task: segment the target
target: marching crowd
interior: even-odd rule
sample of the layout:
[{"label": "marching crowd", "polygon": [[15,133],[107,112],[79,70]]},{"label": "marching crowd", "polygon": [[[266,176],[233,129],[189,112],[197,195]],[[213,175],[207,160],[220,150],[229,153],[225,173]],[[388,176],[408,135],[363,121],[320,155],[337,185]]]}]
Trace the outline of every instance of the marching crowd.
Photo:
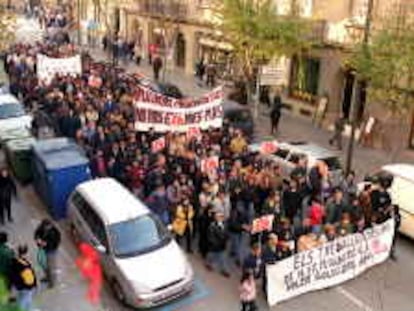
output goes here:
[{"label": "marching crowd", "polygon": [[[262,155],[250,152],[248,146],[249,142],[240,129],[234,129],[227,119],[221,128],[204,130],[197,135],[171,132],[161,134],[152,129],[147,132],[136,132],[134,124],[133,90],[138,82],[135,78],[104,64],[93,62],[89,57],[84,57],[82,75],[78,77],[56,76],[49,84],[36,80],[35,55],[40,52],[55,56],[64,56],[76,53],[74,46],[54,46],[40,43],[36,46],[17,45],[11,49],[5,58],[5,66],[11,81],[10,90],[29,107],[42,107],[55,121],[56,130],[60,135],[73,138],[84,149],[90,160],[92,174],[96,178],[110,176],[124,184],[156,213],[166,225],[170,225],[179,242],[189,252],[197,251],[205,260],[207,270],[217,269],[224,277],[231,277],[230,261],[242,268],[241,296],[244,310],[255,310],[255,280],[263,278],[265,283],[265,265],[275,263],[296,253],[349,234],[362,231],[374,223],[399,214],[392,206],[386,183],[380,180],[358,192],[354,172],[345,177],[339,186],[333,187],[323,165],[309,167],[306,158],[300,158],[290,176],[283,176],[279,166]],[[265,215],[274,215],[272,227],[261,233],[252,233],[253,220]],[[201,163],[214,156],[219,156],[218,166],[205,170]],[[160,151],[153,151],[153,141],[165,136],[165,147]]]}]

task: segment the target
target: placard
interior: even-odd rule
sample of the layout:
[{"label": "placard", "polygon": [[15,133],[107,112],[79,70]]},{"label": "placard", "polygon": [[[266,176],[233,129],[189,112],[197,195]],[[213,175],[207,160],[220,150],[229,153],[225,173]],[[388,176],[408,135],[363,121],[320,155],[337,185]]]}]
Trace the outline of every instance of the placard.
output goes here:
[{"label": "placard", "polygon": [[201,172],[206,173],[210,173],[216,170],[219,166],[219,157],[217,156],[212,156],[205,159],[201,160]]},{"label": "placard", "polygon": [[393,218],[377,226],[367,229],[362,233],[357,233],[335,239],[335,240],[319,246],[313,249],[300,252],[290,257],[275,264],[266,266],[268,303],[271,306],[304,293],[333,286],[354,278],[370,268],[385,261],[389,257],[392,244],[394,237],[394,230],[395,224]]},{"label": "placard", "polygon": [[81,56],[77,55],[72,57],[62,58],[52,58],[42,54],[37,54],[37,75],[38,79],[47,83],[50,83],[53,78],[58,74],[63,75],[67,75],[76,76],[82,74],[82,67]]},{"label": "placard", "polygon": [[270,215],[265,215],[260,217],[253,220],[252,224],[252,228],[251,233],[254,234],[255,234],[267,231],[271,231],[273,227],[274,215],[272,214],[268,214]]},{"label": "placard", "polygon": [[222,102],[224,94],[221,87],[214,90],[196,99],[190,98],[179,99],[171,98],[143,87],[138,87],[134,97],[135,103],[135,126],[138,131],[147,131],[152,128],[157,132],[164,132],[168,131],[177,132],[186,132],[191,128],[206,129],[210,127],[218,128],[222,126],[223,114]]},{"label": "placard", "polygon": [[154,153],[156,153],[162,150],[166,147],[166,144],[165,137],[161,137],[155,140],[151,143],[151,151]]}]

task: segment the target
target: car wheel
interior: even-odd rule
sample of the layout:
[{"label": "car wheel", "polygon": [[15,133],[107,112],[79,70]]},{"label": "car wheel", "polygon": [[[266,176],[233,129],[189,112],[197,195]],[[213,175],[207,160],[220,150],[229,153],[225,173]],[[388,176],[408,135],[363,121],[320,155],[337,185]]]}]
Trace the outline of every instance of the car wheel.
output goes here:
[{"label": "car wheel", "polygon": [[124,305],[126,305],[126,300],[125,295],[119,283],[114,279],[113,278],[110,282],[110,285],[115,296],[118,301]]}]

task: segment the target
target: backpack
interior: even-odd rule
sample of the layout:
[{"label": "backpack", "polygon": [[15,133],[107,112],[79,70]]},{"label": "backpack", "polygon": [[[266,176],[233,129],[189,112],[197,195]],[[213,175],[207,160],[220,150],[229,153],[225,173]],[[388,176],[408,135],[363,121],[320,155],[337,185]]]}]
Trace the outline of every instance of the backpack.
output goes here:
[{"label": "backpack", "polygon": [[20,276],[22,281],[25,286],[33,286],[35,282],[35,277],[33,269],[30,266],[25,260],[19,259],[18,258],[19,263],[20,263],[24,266],[21,272],[20,271]]}]

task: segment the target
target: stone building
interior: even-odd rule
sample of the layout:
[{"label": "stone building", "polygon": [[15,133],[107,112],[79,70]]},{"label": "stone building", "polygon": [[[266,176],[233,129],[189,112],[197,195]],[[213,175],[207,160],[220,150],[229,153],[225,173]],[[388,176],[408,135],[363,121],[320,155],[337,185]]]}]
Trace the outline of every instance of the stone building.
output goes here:
[{"label": "stone building", "polygon": [[[167,66],[191,75],[194,71],[195,63],[201,58],[216,62],[219,74],[231,70],[232,47],[214,25],[219,21],[212,9],[214,0],[77,0],[85,29],[92,19],[101,24],[101,34],[110,26],[125,38],[138,40],[147,54],[149,45],[155,45],[159,53],[166,54]],[[317,113],[324,113],[323,126],[331,126],[333,120],[341,113],[348,117],[352,112],[353,74],[346,64],[351,47],[362,37],[367,13],[368,0],[295,0],[300,6],[300,14],[313,24],[313,33],[321,43],[318,48],[314,49],[301,59],[294,57],[290,59],[285,69],[288,82],[285,86],[284,101],[293,113],[313,119]],[[373,103],[366,104],[365,85],[357,84],[356,95],[362,102],[360,114],[365,121],[372,117],[379,121],[388,119],[384,108]],[[373,23],[380,23],[380,16],[400,3],[410,3],[414,0],[374,0]],[[277,9],[279,14],[284,14],[293,0],[273,0],[278,4]],[[321,98],[325,98],[327,102],[326,109],[322,109]],[[410,132],[410,126],[408,121],[405,133]],[[103,22],[103,14],[111,23]],[[414,129],[413,131],[410,139],[414,142]]]}]

